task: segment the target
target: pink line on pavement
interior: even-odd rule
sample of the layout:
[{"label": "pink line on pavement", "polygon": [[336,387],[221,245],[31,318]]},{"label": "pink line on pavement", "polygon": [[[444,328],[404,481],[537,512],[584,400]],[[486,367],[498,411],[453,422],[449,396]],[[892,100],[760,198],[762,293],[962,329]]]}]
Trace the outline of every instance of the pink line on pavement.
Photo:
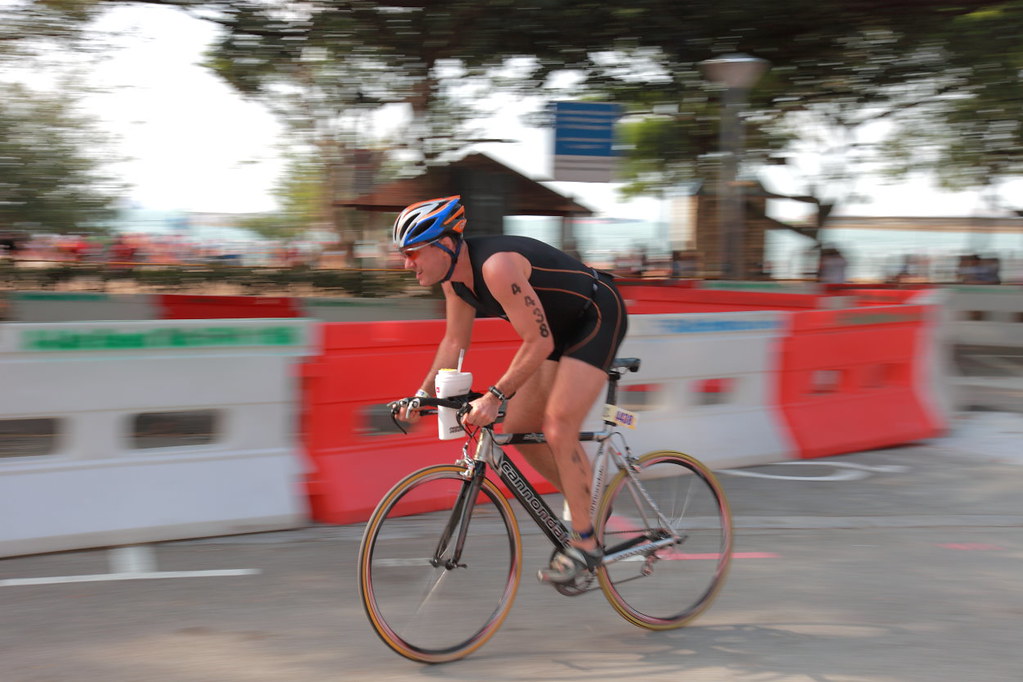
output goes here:
[{"label": "pink line on pavement", "polygon": [[[663,560],[719,560],[720,553],[688,553],[671,551],[666,553],[659,553],[658,557]],[[629,531],[638,529],[635,525],[627,522],[623,517],[612,515],[606,523],[606,528],[615,532]],[[779,558],[778,554],[770,552],[732,552],[732,559],[764,559]]]},{"label": "pink line on pavement", "polygon": [[[656,555],[663,560],[716,560],[720,557],[719,553],[703,553],[695,554],[679,552],[668,552],[670,553]],[[779,554],[768,552],[732,552],[732,559],[762,559],[779,558]]]},{"label": "pink line on pavement", "polygon": [[991,544],[979,543],[942,543],[937,546],[947,549],[969,551],[1000,551],[1004,549],[1003,547]]}]

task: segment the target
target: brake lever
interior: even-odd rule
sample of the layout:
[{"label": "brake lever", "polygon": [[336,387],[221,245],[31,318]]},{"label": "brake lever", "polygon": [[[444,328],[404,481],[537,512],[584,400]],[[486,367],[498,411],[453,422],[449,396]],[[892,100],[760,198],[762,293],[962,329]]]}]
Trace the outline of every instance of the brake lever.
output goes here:
[{"label": "brake lever", "polygon": [[409,432],[402,426],[402,422],[397,417],[401,410],[407,403],[407,399],[403,399],[398,401],[394,401],[388,404],[390,410],[392,421],[398,430],[405,435]]},{"label": "brake lever", "polygon": [[421,403],[418,397],[415,398],[404,398],[400,400],[389,403],[392,421],[395,425],[403,434],[407,435],[409,433],[402,424],[408,422],[403,422],[396,417],[404,408],[413,409],[418,409]]},{"label": "brake lever", "polygon": [[[464,423],[463,418],[471,412],[472,406],[470,402],[466,402],[457,412],[457,421],[466,433],[471,435],[466,424]],[[494,421],[491,425],[503,422],[504,418],[506,415],[505,402],[499,410]],[[480,398],[483,394],[473,394]]]}]

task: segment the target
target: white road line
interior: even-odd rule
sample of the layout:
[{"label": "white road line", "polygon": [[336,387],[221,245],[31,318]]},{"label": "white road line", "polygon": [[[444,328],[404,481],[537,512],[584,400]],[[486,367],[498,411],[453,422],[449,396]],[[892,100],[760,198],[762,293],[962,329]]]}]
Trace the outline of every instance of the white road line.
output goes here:
[{"label": "white road line", "polygon": [[87,575],[10,579],[0,580],[0,587],[13,586],[23,586],[57,584],[135,580],[217,577],[256,575],[261,573],[261,569],[229,569],[223,570],[144,572],[134,573],[130,572]]},{"label": "white road line", "polygon": [[811,476],[783,475],[734,469],[717,470],[718,474],[733,476],[798,481],[831,482],[860,480],[869,476],[871,472],[884,473],[901,473],[910,469],[900,465],[866,465],[849,462],[834,462],[822,460],[799,460],[780,462],[760,466],[806,466],[829,467],[841,470],[834,473],[822,476]]}]

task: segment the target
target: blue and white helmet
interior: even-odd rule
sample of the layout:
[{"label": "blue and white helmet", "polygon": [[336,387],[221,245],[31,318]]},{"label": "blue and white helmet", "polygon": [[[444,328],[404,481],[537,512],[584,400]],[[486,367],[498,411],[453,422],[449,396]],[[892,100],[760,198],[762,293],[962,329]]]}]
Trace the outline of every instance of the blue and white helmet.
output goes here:
[{"label": "blue and white helmet", "polygon": [[410,205],[401,212],[395,221],[393,229],[393,242],[396,248],[403,249],[418,245],[425,245],[449,235],[459,239],[464,229],[466,222],[464,208],[460,202],[460,196],[456,196],[427,200]]}]

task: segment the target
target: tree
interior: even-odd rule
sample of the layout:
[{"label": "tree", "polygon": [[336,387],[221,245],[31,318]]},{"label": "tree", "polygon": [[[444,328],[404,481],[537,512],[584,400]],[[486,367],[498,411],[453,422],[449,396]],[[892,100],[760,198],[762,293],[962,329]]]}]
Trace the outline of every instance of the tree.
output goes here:
[{"label": "tree", "polygon": [[[442,69],[451,67],[459,77],[531,94],[565,95],[551,87],[553,74],[572,70],[578,77],[574,92],[624,103],[636,111],[664,101],[681,105],[677,117],[632,126],[634,191],[655,191],[696,170],[695,160],[715,147],[716,95],[698,73],[698,61],[727,52],[746,52],[770,59],[775,67],[753,93],[751,119],[765,134],[750,136],[752,158],[762,158],[794,135],[793,113],[803,131],[809,124],[825,138],[840,139],[851,155],[845,168],[833,144],[826,149],[828,174],[847,181],[866,154],[859,130],[873,120],[906,118],[909,111],[976,87],[985,78],[981,65],[1016,53],[1017,2],[893,0],[780,0],[766,5],[739,0],[633,0],[628,3],[607,3],[594,0],[497,0],[483,4],[462,0],[391,0],[382,4],[360,0],[339,0],[297,5],[262,2],[181,3],[223,8],[224,38],[215,50],[217,70],[243,92],[263,92],[284,82],[312,82],[310,64],[318,62],[326,80],[348,90],[342,97],[322,99],[337,104],[408,102],[422,121],[441,99]],[[519,76],[513,83],[494,77],[493,70],[519,57]],[[977,55],[978,50],[990,49],[987,30],[1008,17],[993,54]],[[949,28],[972,22],[977,29],[965,35]],[[940,121],[955,124],[953,112],[944,108]],[[424,123],[418,139],[433,135]]]},{"label": "tree", "polygon": [[292,156],[276,192],[281,209],[271,214],[253,217],[245,221],[241,226],[265,237],[273,239],[291,239],[299,237],[313,227],[330,227],[331,219],[328,202],[325,196],[326,185],[324,181],[325,171],[322,158],[312,154],[304,157]]},{"label": "tree", "polygon": [[[717,53],[744,52],[771,59],[774,67],[751,94],[749,157],[753,165],[796,155],[814,162],[804,177],[805,192],[820,205],[820,225],[838,202],[856,195],[856,179],[866,171],[890,166],[898,134],[930,132],[930,155],[919,154],[920,140],[902,142],[914,167],[961,179],[974,186],[984,181],[974,172],[988,163],[1006,169],[994,147],[1006,152],[1006,130],[1020,118],[1019,2],[807,2],[784,0],[766,5],[732,1],[705,3],[638,2],[629,7],[636,25],[632,51],[646,63],[647,78],[623,69],[621,57],[588,67],[583,85],[636,110],[648,110],[656,103],[677,102],[680,110],[673,117],[652,119],[625,129],[629,150],[625,167],[634,192],[652,192],[708,173],[696,161],[716,146],[717,102],[697,71],[698,62]],[[877,136],[880,121],[893,134]],[[993,93],[998,93],[1000,106],[992,106]],[[1015,100],[1016,108],[1001,106]]]},{"label": "tree", "polygon": [[74,114],[73,103],[63,96],[44,96],[17,85],[0,85],[0,228],[28,228],[58,232],[105,231],[105,222],[114,216],[113,205],[116,198],[116,185],[101,173],[98,159],[84,150],[97,143],[98,136],[84,119]]},{"label": "tree", "polygon": [[[121,187],[102,171],[105,139],[91,120],[76,112],[79,89],[73,74],[56,80],[51,92],[45,93],[14,82],[0,82],[0,227],[38,229],[59,232],[104,231],[115,212],[113,207]],[[9,80],[16,81],[19,72],[42,71],[41,64],[54,49],[97,47],[97,40],[87,32],[88,21],[103,8],[96,0],[50,0],[31,2],[25,1],[5,4],[0,11],[0,66],[8,67]]]},{"label": "tree", "polygon": [[80,49],[86,46],[85,29],[90,19],[103,10],[102,2],[98,0],[14,0],[0,7],[0,59],[25,58],[44,52],[56,45],[67,47],[72,45]]},{"label": "tree", "polygon": [[226,29],[210,53],[209,66],[240,92],[264,103],[288,125],[304,156],[314,149],[323,189],[316,194],[324,204],[310,216],[318,223],[332,222],[342,241],[351,244],[362,237],[360,215],[337,207],[339,201],[351,198],[362,184],[357,176],[358,159],[382,143],[366,131],[371,112],[387,104],[410,103],[413,115],[407,139],[389,143],[391,148],[420,152],[419,163],[428,162],[457,142],[459,126],[466,115],[447,103],[445,84],[458,75],[449,69],[446,75],[435,61],[409,66],[405,55],[378,44],[380,35],[389,34],[381,26],[394,18],[400,24],[408,13],[399,8],[383,8],[364,2],[312,5],[244,3],[234,3],[214,20]]},{"label": "tree", "polygon": [[948,80],[955,79],[961,86],[921,108],[916,125],[903,127],[895,138],[890,170],[897,175],[915,171],[934,171],[942,186],[950,189],[987,188],[997,198],[998,183],[1023,173],[1023,50],[1018,37],[1023,27],[1023,2],[1011,2],[991,6],[981,11],[958,17],[947,25],[945,35],[949,48],[943,52],[947,62]]},{"label": "tree", "polygon": [[[406,144],[431,155],[430,144],[459,135],[457,130],[438,132],[432,126],[449,118],[442,108],[465,83],[551,98],[579,95],[620,102],[637,112],[665,102],[679,105],[675,117],[638,123],[627,133],[634,144],[630,156],[636,191],[652,191],[705,171],[697,165],[715,148],[717,95],[698,73],[699,61],[728,52],[745,52],[769,59],[774,67],[751,94],[749,158],[761,161],[809,130],[825,141],[823,171],[808,188],[826,206],[842,199],[822,189],[826,181],[849,182],[864,164],[879,164],[886,154],[873,153],[862,131],[878,120],[891,122],[894,128],[920,125],[913,111],[927,112],[933,125],[958,132],[955,138],[932,139],[934,154],[914,159],[938,168],[943,159],[978,169],[1005,152],[1004,145],[985,144],[1002,135],[1015,110],[987,111],[999,85],[1018,89],[1019,0],[777,0],[769,4],[735,0],[632,0],[623,4],[596,0],[408,0],[325,0],[299,3],[270,0],[148,0],[153,4],[177,6],[222,26],[223,36],[211,53],[210,64],[242,93],[276,103],[289,112],[297,129],[311,134],[322,157],[330,159],[332,195],[346,191],[352,139],[341,132],[353,130],[363,110],[397,102],[411,104],[415,126]],[[499,69],[514,59],[518,70],[515,79],[501,79]],[[576,74],[571,89],[555,87],[557,73]],[[962,131],[969,143],[956,152]],[[992,80],[990,63],[1001,76]]]}]

